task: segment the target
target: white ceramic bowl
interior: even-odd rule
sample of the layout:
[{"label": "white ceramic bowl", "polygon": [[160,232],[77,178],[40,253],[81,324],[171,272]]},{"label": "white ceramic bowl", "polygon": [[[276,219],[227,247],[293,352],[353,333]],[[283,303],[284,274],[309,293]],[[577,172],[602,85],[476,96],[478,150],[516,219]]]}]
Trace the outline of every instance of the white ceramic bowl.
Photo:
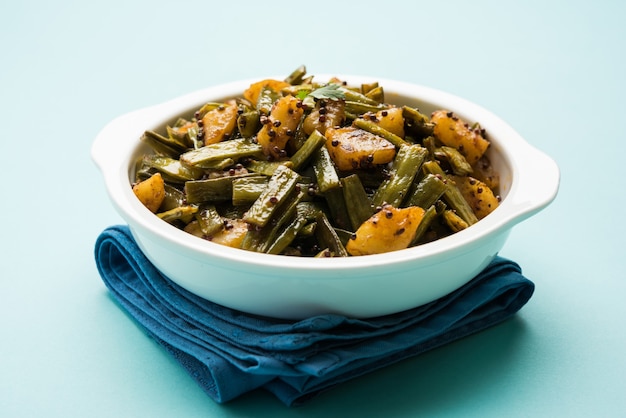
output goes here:
[{"label": "white ceramic bowl", "polygon": [[[378,78],[339,75],[351,85],[377,81],[383,86],[387,102],[415,106],[427,114],[437,109],[452,110],[466,121],[478,121],[486,130],[491,143],[488,154],[501,179],[501,205],[492,213],[466,230],[428,244],[379,255],[327,259],[292,257],[260,254],[224,246],[200,239],[169,225],[148,211],[135,197],[130,187],[136,157],[148,151],[140,139],[145,129],[162,129],[181,115],[189,115],[207,101],[220,101],[240,95],[251,83],[261,79],[239,81],[198,91],[155,106],[129,113],[112,121],[99,133],[92,146],[92,157],[102,172],[107,190],[113,205],[129,225],[141,249],[159,270],[179,285],[200,296],[219,304],[246,312],[280,318],[297,319],[324,313],[337,313],[355,317],[370,317],[394,313],[428,303],[453,291],[467,282],[485,267],[503,246],[513,226],[543,209],[556,197],[559,183],[559,169],[553,160],[530,145],[506,123],[484,108],[455,96],[426,87]],[[331,75],[315,75],[317,81],[329,80]]]}]

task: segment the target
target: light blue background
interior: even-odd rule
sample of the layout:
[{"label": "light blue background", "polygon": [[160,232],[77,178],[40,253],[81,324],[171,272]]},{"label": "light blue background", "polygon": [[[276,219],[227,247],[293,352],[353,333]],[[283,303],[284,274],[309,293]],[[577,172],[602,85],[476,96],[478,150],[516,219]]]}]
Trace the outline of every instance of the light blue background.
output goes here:
[{"label": "light blue background", "polygon": [[[12,0],[0,4],[0,121],[2,181],[0,275],[0,417],[129,417],[490,416],[624,416],[626,412],[626,304],[624,194],[626,9],[620,1],[398,1],[230,2],[92,1],[36,2]],[[178,365],[131,321],[112,301],[98,275],[92,255],[94,241],[102,228],[122,221],[109,204],[99,173],[88,156],[92,140],[105,124],[118,115],[198,89],[237,79],[287,73],[302,63],[313,73],[365,74],[432,86],[464,97],[489,108],[516,128],[529,142],[554,157],[563,172],[559,197],[549,208],[515,228],[501,254],[517,261],[537,286],[535,295],[513,320],[437,350],[341,385],[301,408],[287,409],[270,395],[259,391],[222,406],[209,399]]]}]

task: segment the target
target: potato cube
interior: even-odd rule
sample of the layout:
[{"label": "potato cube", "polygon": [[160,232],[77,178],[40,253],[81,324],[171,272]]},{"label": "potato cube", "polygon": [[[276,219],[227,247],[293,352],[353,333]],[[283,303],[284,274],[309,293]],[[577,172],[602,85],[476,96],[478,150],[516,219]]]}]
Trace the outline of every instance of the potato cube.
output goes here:
[{"label": "potato cube", "polygon": [[434,111],[431,117],[431,122],[435,124],[433,135],[445,145],[457,149],[466,159],[470,165],[474,165],[481,157],[485,152],[490,144],[480,133],[475,130],[469,128],[462,119],[450,112],[445,110]]},{"label": "potato cube", "polygon": [[298,126],[304,112],[301,106],[297,104],[301,102],[295,97],[290,95],[279,98],[273,106],[267,122],[262,127],[257,136],[258,144],[262,146],[264,154],[278,159],[285,156],[285,148],[289,139],[291,139]]},{"label": "potato cube", "polygon": [[330,128],[326,130],[326,146],[331,157],[337,168],[344,171],[362,168],[372,167],[375,165],[388,163],[392,161],[396,153],[395,146],[390,142],[383,138],[358,128],[351,127],[335,128]]},{"label": "potato cube", "polygon": [[452,178],[455,182],[462,195],[469,204],[478,219],[482,219],[498,207],[499,201],[490,188],[483,182],[471,177],[465,177],[453,176]]},{"label": "potato cube", "polygon": [[218,232],[208,238],[212,242],[236,248],[240,248],[244,238],[248,231],[248,223],[240,219],[229,219],[225,221],[225,226]]},{"label": "potato cube", "polygon": [[378,111],[374,120],[380,127],[404,139],[405,136],[403,112],[401,108],[391,107],[391,108]]},{"label": "potato cube", "polygon": [[165,198],[165,192],[164,181],[160,173],[156,173],[149,178],[134,185],[132,189],[134,193],[144,206],[149,209],[152,213],[156,213]]},{"label": "potato cube", "polygon": [[213,144],[220,142],[230,135],[234,130],[236,125],[238,114],[238,109],[236,105],[232,104],[218,107],[206,113],[202,119],[203,139],[205,145]]},{"label": "potato cube", "polygon": [[349,240],[346,246],[348,253],[354,256],[361,255],[376,254],[399,250],[407,248],[411,243],[415,236],[418,227],[425,213],[424,209],[416,206],[412,206],[404,208],[396,208],[390,205],[385,205],[382,209],[367,220],[358,228],[353,238]]}]

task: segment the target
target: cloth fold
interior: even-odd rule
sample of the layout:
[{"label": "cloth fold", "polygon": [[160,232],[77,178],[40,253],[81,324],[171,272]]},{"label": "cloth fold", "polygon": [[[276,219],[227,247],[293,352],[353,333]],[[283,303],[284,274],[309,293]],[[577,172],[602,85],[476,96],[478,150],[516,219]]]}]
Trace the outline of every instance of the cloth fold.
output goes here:
[{"label": "cloth fold", "polygon": [[485,270],[464,286],[448,295],[428,304],[396,314],[366,319],[357,319],[331,314],[294,321],[270,318],[239,312],[203,299],[178,286],[162,274],[148,261],[135,242],[127,225],[107,227],[96,240],[95,259],[101,278],[119,305],[156,341],[180,363],[211,398],[222,404],[256,388],[265,388],[288,406],[299,404],[340,383],[487,328],[512,316],[529,300],[534,291],[534,284],[522,275],[521,269],[516,262],[497,256]]}]

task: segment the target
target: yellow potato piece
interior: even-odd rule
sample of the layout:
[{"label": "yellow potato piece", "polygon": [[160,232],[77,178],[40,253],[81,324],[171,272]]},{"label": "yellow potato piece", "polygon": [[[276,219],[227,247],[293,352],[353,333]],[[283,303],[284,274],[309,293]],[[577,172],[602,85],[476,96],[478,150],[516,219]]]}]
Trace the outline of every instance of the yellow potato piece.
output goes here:
[{"label": "yellow potato piece", "polygon": [[317,105],[304,120],[302,128],[306,134],[310,135],[316,130],[325,135],[327,129],[336,127],[342,125],[345,120],[345,102],[342,100],[326,100],[324,106]]},{"label": "yellow potato piece", "polygon": [[475,130],[470,129],[465,122],[451,112],[444,110],[434,111],[431,117],[431,122],[435,124],[433,134],[445,145],[457,149],[466,159],[470,165],[474,165],[481,157],[485,152],[490,144],[480,133]]},{"label": "yellow potato piece", "polygon": [[134,185],[132,189],[134,193],[144,206],[146,206],[151,212],[156,213],[165,198],[165,194],[164,181],[160,173],[156,173],[147,179]]},{"label": "yellow potato piece", "polygon": [[396,153],[395,146],[390,142],[383,138],[358,128],[349,127],[335,129],[331,128],[327,129],[326,134],[327,139],[326,144],[329,154],[338,169],[345,171],[361,168],[365,168],[380,164],[385,164],[392,161]]},{"label": "yellow potato piece", "polygon": [[238,115],[238,109],[236,105],[230,104],[232,105],[221,106],[206,113],[202,120],[203,137],[204,145],[214,144],[222,141],[234,131]]},{"label": "yellow potato piece", "polygon": [[425,212],[422,208],[415,206],[404,208],[395,208],[390,205],[385,205],[380,211],[376,213],[362,224],[357,230],[354,237],[347,242],[346,249],[349,254],[354,256],[376,254],[399,250],[407,248],[410,244],[415,236],[418,227],[423,217]]},{"label": "yellow potato piece", "polygon": [[264,154],[276,158],[281,158],[285,156],[284,151],[287,143],[297,129],[301,118],[304,112],[302,107],[298,106],[299,100],[293,96],[289,95],[281,98],[274,103],[267,123],[264,124],[257,136],[257,143],[262,146]]},{"label": "yellow potato piece", "polygon": [[492,190],[487,184],[472,177],[466,177],[454,176],[452,177],[461,193],[472,209],[479,220],[483,218],[497,208],[499,204],[499,200]]},{"label": "yellow potato piece", "polygon": [[376,118],[375,120],[378,125],[388,131],[404,139],[405,135],[404,124],[404,119],[402,109],[396,107],[392,107],[392,108],[381,110],[376,113]]},{"label": "yellow potato piece", "polygon": [[213,242],[235,248],[240,248],[243,240],[248,230],[248,223],[240,219],[229,219],[222,230],[221,230],[207,239]]}]

